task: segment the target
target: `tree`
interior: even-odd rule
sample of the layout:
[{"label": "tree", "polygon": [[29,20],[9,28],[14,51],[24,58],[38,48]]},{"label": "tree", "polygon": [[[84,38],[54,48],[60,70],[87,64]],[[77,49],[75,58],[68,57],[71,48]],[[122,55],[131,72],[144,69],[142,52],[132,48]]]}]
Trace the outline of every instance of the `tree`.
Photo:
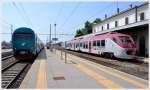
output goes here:
[{"label": "tree", "polygon": [[83,31],[82,33],[81,29],[78,29],[76,32],[75,38],[76,37],[78,37],[83,35]]},{"label": "tree", "polygon": [[84,28],[80,29],[77,29],[75,37],[76,37],[88,34],[92,33],[92,25],[95,24],[101,23],[102,20],[100,18],[96,18],[92,23],[88,21],[87,20],[84,24]]},{"label": "tree", "polygon": [[97,24],[102,22],[103,21],[99,18],[96,18],[93,22],[93,24]]},{"label": "tree", "polygon": [[86,20],[85,25],[86,34],[88,34],[92,33],[92,22],[91,24],[88,20],[87,22]]}]

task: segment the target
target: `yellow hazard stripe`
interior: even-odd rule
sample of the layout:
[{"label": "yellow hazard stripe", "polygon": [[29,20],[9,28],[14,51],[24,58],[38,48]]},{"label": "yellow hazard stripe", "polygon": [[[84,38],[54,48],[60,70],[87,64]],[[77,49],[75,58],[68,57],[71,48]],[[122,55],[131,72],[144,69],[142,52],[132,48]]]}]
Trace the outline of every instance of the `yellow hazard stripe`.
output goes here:
[{"label": "yellow hazard stripe", "polygon": [[37,88],[47,88],[46,74],[45,69],[45,65],[46,61],[44,60],[40,60],[40,66],[38,75],[37,84]]},{"label": "yellow hazard stripe", "polygon": [[89,69],[84,66],[79,64],[75,64],[76,67],[80,70],[88,75],[96,80],[102,85],[107,88],[121,88],[121,86],[114,82],[104,77],[99,75],[93,71]]},{"label": "yellow hazard stripe", "polygon": [[116,73],[117,72],[112,71],[112,69],[105,68],[104,70],[104,68],[100,68],[99,66],[93,64],[92,62],[88,61],[89,62],[80,60],[79,61],[89,65],[98,69],[109,74],[121,79],[133,84],[142,88],[148,88],[148,86],[143,83],[139,82],[136,80],[134,80],[130,78],[124,76]]}]

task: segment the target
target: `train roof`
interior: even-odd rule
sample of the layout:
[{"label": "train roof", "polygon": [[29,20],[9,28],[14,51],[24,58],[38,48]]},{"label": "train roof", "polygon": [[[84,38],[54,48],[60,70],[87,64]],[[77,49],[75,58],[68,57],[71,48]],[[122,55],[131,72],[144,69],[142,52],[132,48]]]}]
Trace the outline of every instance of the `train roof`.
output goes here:
[{"label": "train roof", "polygon": [[97,39],[102,38],[100,39],[105,38],[109,38],[121,36],[129,36],[129,35],[117,33],[109,33],[105,34],[95,35],[95,36],[91,38],[93,39]]},{"label": "train roof", "polygon": [[72,42],[72,43],[76,42],[80,40],[82,41],[86,41],[95,40],[101,38],[101,39],[105,38],[109,38],[119,36],[130,36],[128,35],[115,32],[109,32],[111,33],[101,34],[97,34],[93,35],[95,34],[86,35],[78,37],[75,38],[67,42]]},{"label": "train roof", "polygon": [[13,32],[16,33],[31,33],[35,34],[33,30],[29,28],[25,27],[22,27],[17,29]]}]

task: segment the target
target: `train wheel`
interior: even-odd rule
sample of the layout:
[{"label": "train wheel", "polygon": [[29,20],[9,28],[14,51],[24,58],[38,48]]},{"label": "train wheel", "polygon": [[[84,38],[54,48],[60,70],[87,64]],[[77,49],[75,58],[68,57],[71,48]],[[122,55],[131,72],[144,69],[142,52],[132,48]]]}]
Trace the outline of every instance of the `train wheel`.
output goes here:
[{"label": "train wheel", "polygon": [[109,54],[108,53],[104,53],[104,57],[107,58],[109,58]]},{"label": "train wheel", "polygon": [[113,58],[114,57],[113,53],[110,53],[110,58]]}]

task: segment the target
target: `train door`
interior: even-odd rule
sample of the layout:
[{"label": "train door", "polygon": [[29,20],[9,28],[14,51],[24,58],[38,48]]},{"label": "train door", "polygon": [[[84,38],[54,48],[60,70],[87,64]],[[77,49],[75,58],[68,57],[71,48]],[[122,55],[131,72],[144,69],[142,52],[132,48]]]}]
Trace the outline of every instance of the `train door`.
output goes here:
[{"label": "train door", "polygon": [[76,44],[74,42],[74,46],[73,50],[75,50]]},{"label": "train door", "polygon": [[91,53],[91,41],[89,41],[89,53]]},{"label": "train door", "polygon": [[139,45],[139,54],[143,56],[144,54],[145,56],[145,37],[143,35],[141,38],[140,36]]}]

